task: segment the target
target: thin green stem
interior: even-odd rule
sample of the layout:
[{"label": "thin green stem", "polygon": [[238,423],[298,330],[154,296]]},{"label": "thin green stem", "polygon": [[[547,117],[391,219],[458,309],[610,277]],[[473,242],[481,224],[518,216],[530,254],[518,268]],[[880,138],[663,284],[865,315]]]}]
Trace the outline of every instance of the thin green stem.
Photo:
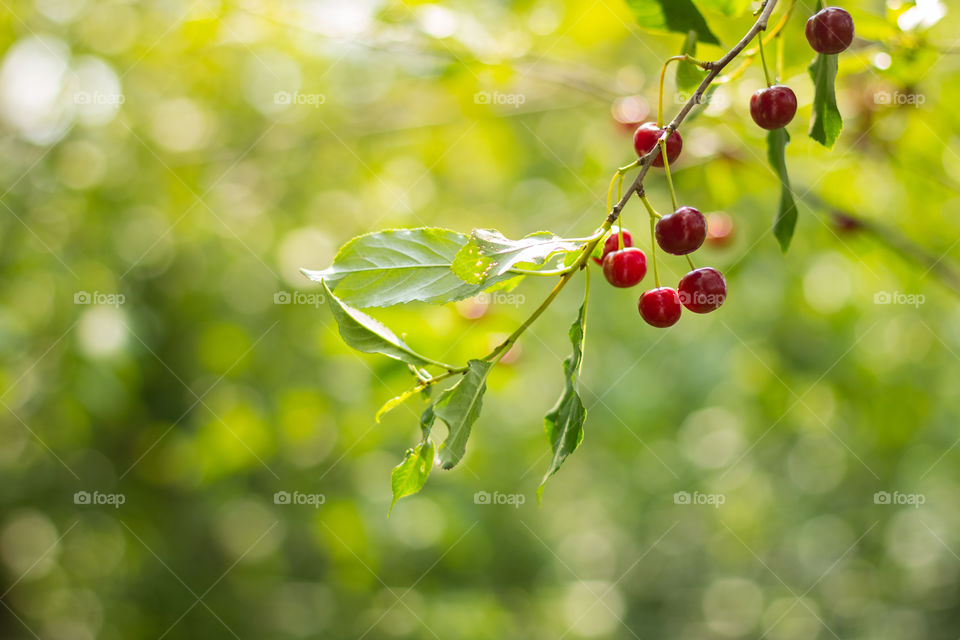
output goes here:
[{"label": "thin green stem", "polygon": [[586,341],[587,321],[587,314],[590,295],[591,274],[591,270],[587,268],[585,275],[585,291],[584,295],[583,312],[582,337],[580,346],[581,352],[581,357],[577,373],[579,376],[582,372],[584,358],[582,358],[584,346]]},{"label": "thin green stem", "polygon": [[666,142],[660,139],[659,143],[661,150],[665,173],[671,196],[672,203],[674,211],[676,211],[678,207],[678,202],[673,182],[669,163]]},{"label": "thin green stem", "polygon": [[509,269],[509,273],[526,276],[543,277],[550,277],[561,276],[576,269],[572,265],[561,269],[545,270],[529,270],[518,268],[513,268]]},{"label": "thin green stem", "polygon": [[661,216],[656,211],[645,194],[641,192],[639,196],[649,215],[650,225],[651,249],[651,259],[656,286],[660,288],[660,283],[657,260],[657,248],[655,236],[655,228],[656,222]]},{"label": "thin green stem", "polygon": [[772,84],[765,58],[763,43],[763,31],[758,33],[757,38],[761,64],[767,87],[770,87]]},{"label": "thin green stem", "polygon": [[689,254],[685,256],[687,260],[689,266],[691,270],[695,270],[696,269]]}]

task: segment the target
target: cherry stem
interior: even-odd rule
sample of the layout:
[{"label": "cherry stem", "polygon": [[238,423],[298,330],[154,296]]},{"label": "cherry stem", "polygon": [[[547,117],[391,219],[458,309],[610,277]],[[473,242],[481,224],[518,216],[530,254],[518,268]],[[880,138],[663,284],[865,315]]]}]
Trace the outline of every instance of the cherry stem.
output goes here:
[{"label": "cherry stem", "polygon": [[669,165],[666,141],[662,139],[659,142],[662,155],[665,173],[671,196],[671,199],[674,211],[678,210],[678,202],[672,178],[672,174]]},{"label": "cherry stem", "polygon": [[691,270],[695,270],[696,269],[689,254],[685,256],[689,265]]},{"label": "cherry stem", "polygon": [[759,31],[757,38],[760,57],[761,65],[766,83],[766,87],[770,87],[772,84],[766,62],[763,44],[763,31]]},{"label": "cherry stem", "polygon": [[639,196],[649,215],[650,223],[651,249],[651,258],[656,286],[659,288],[660,284],[657,261],[657,248],[655,236],[655,226],[656,222],[661,216],[656,211],[646,196],[644,192],[640,192]]}]

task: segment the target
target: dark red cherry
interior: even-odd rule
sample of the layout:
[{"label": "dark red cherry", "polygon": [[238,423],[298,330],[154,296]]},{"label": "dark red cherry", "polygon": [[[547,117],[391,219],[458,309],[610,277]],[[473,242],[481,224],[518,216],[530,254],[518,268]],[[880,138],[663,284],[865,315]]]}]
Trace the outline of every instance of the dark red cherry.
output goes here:
[{"label": "dark red cherry", "polygon": [[[664,130],[651,121],[638,126],[634,134],[634,148],[639,157],[643,157],[658,145],[658,141]],[[666,140],[668,162],[672,165],[680,155],[682,148],[682,138],[679,132],[674,131]],[[662,153],[654,157],[652,165],[658,167],[664,167]]]},{"label": "dark red cherry", "polygon": [[854,22],[849,13],[840,7],[827,7],[818,12],[807,21],[805,30],[807,39],[811,47],[819,53],[828,55],[840,53],[849,47],[854,37]]},{"label": "dark red cherry", "polygon": [[710,312],[720,307],[726,298],[727,289],[725,280],[722,274],[714,268],[706,267],[693,270],[685,275],[681,280],[678,287],[680,300],[684,307],[693,312],[702,314]]},{"label": "dark red cherry", "polygon": [[616,287],[625,288],[634,286],[642,280],[647,270],[646,257],[643,251],[638,248],[631,247],[609,253],[603,260],[603,273],[608,282]]},{"label": "dark red cherry", "polygon": [[[597,264],[602,264],[602,260],[608,254],[619,249],[619,232],[615,232],[608,236],[605,241],[601,258],[593,258]],[[632,240],[632,236],[629,231],[623,229],[623,247],[628,248],[633,246]]]},{"label": "dark red cherry", "polygon": [[755,123],[764,129],[771,130],[782,128],[791,122],[797,112],[797,97],[789,87],[782,85],[775,85],[771,87],[761,89],[754,93],[750,101],[750,112]]},{"label": "dark red cherry", "polygon": [[698,249],[703,243],[707,234],[707,226],[705,218],[697,209],[685,205],[674,212],[659,219],[655,228],[655,236],[658,244],[665,252],[675,255],[686,255]]},{"label": "dark red cherry", "polygon": [[677,291],[668,287],[661,287],[644,292],[641,296],[638,303],[639,312],[645,321],[652,326],[662,328],[672,326],[679,320],[682,310],[680,299]]}]

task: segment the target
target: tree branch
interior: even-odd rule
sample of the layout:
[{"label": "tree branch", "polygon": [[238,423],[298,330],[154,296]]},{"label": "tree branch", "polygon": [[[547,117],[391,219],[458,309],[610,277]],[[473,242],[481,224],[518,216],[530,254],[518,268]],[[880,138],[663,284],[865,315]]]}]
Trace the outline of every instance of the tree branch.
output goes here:
[{"label": "tree branch", "polygon": [[[708,73],[697,89],[670,123],[664,127],[664,132],[659,141],[665,141],[672,132],[676,131],[694,107],[700,103],[705,92],[725,67],[741,53],[749,45],[759,32],[766,30],[768,22],[778,0],[766,0],[757,20],[743,38],[720,59],[706,64]],[[606,220],[608,228],[616,221],[624,207],[634,193],[641,193],[644,179],[655,157],[662,152],[658,143],[641,160],[640,170],[630,186],[609,213]]]}]

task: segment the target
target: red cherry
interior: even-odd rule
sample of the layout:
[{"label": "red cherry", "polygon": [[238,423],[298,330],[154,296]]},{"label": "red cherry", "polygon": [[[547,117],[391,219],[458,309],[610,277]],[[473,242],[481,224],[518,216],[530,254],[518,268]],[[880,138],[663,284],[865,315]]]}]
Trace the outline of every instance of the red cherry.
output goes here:
[{"label": "red cherry", "polygon": [[691,311],[702,314],[710,312],[720,307],[725,300],[727,291],[725,279],[721,273],[713,268],[707,267],[693,270],[685,275],[681,280],[678,287],[680,300],[685,307]]},{"label": "red cherry", "polygon": [[789,87],[781,85],[776,85],[771,87],[761,89],[754,93],[750,101],[750,112],[755,123],[764,129],[771,130],[782,128],[791,122],[797,112],[797,97]]},{"label": "red cherry", "polygon": [[[639,157],[643,157],[658,145],[658,141],[664,129],[657,127],[655,123],[647,122],[637,128],[633,138],[635,150]],[[668,162],[672,165],[680,155],[682,148],[682,138],[679,132],[674,131],[666,140]],[[658,167],[664,167],[662,153],[654,157],[652,165]]]},{"label": "red cherry", "polygon": [[643,251],[638,248],[631,248],[610,252],[603,260],[603,273],[608,282],[615,287],[626,288],[634,286],[642,280],[647,270],[646,257]]},{"label": "red cherry", "polygon": [[699,210],[685,205],[674,212],[659,219],[655,228],[655,236],[658,244],[665,252],[675,255],[685,255],[693,252],[703,244],[707,234],[706,220]]},{"label": "red cherry", "polygon": [[652,326],[662,328],[672,326],[679,320],[682,310],[680,299],[677,291],[668,287],[661,287],[644,292],[641,296],[638,303],[639,312],[645,321]]},{"label": "red cherry", "polygon": [[854,21],[848,12],[841,8],[835,7],[827,7],[818,12],[807,21],[805,31],[807,39],[811,47],[819,53],[828,55],[837,54],[848,48],[854,38]]},{"label": "red cherry", "polygon": [[[610,253],[619,249],[619,232],[615,232],[606,238],[601,258],[593,258],[597,264],[602,264],[602,260]],[[632,236],[628,230],[622,230],[623,240],[623,248],[633,247]]]}]

